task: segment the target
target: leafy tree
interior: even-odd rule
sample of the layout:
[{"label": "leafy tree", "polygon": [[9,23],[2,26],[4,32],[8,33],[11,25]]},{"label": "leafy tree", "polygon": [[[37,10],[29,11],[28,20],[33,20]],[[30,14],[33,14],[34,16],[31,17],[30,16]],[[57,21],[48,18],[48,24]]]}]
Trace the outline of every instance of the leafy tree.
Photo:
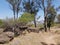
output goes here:
[{"label": "leafy tree", "polygon": [[33,21],[34,20],[33,16],[34,17],[33,13],[32,15],[29,13],[25,13],[23,14],[22,14],[21,18],[20,16],[18,20],[19,22],[27,24],[29,22]]},{"label": "leafy tree", "polygon": [[28,12],[32,14],[34,14],[34,23],[35,27],[37,27],[36,24],[36,15],[39,9],[36,3],[36,0],[26,0],[28,1],[24,0],[23,2],[23,6],[26,12]]},{"label": "leafy tree", "polygon": [[48,11],[47,20],[47,28],[48,26],[50,31],[50,27],[54,24],[54,22],[56,15],[56,11],[54,7],[55,6],[50,6]]},{"label": "leafy tree", "polygon": [[53,0],[36,0],[36,2],[39,8],[43,10],[44,14],[44,26],[46,32],[47,30],[47,16],[50,5],[51,7],[52,1]]}]

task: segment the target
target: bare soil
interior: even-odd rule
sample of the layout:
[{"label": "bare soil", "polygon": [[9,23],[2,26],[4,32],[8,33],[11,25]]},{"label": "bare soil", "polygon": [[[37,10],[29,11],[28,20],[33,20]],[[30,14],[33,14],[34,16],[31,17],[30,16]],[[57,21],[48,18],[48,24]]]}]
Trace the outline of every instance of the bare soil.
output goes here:
[{"label": "bare soil", "polygon": [[[60,34],[59,30],[60,32],[60,28],[51,28],[51,31],[49,32],[50,31],[46,32],[42,32],[44,31],[37,33],[33,33],[35,32],[28,33],[25,35],[21,35],[17,37],[14,38],[10,43],[4,44],[0,44],[1,45],[60,45],[60,36],[59,32]],[[59,33],[57,33],[58,31]],[[56,33],[56,31],[57,31],[57,32]]]}]

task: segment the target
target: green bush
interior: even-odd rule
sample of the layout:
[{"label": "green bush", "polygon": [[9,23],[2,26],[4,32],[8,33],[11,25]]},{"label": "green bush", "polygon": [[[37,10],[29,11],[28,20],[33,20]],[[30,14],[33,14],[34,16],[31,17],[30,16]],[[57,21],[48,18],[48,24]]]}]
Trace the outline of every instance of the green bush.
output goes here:
[{"label": "green bush", "polygon": [[3,24],[3,20],[0,19],[0,28],[3,27],[4,23]]},{"label": "green bush", "polygon": [[24,13],[24,15],[23,13],[21,17],[19,17],[18,22],[26,24],[29,22],[33,21],[34,19],[34,15],[29,13]]},{"label": "green bush", "polygon": [[1,20],[0,18],[0,28],[5,28],[9,23],[10,25],[14,22],[13,21],[7,20]]}]

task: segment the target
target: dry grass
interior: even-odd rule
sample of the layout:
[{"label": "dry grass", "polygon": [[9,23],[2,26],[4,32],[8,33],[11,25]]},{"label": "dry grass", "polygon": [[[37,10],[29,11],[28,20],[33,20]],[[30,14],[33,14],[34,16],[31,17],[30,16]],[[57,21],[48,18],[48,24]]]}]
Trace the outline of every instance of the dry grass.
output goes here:
[{"label": "dry grass", "polygon": [[[14,40],[7,44],[3,44],[6,45],[56,45],[60,43],[60,34],[59,34],[52,32],[42,32],[36,33],[32,32],[30,33],[25,34],[27,35],[22,35],[15,38],[14,39]],[[55,29],[54,28],[54,30],[55,30]],[[53,30],[52,29],[52,31],[53,31]],[[2,44],[1,43],[1,45],[2,45]]]}]

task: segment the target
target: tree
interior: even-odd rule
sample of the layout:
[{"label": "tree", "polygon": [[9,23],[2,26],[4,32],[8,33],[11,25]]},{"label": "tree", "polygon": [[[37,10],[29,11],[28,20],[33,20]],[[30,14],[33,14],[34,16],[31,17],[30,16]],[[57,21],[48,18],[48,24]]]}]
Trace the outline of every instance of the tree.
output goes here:
[{"label": "tree", "polygon": [[21,24],[22,23],[26,24],[34,20],[34,17],[33,19],[34,15],[26,12],[24,13],[23,13],[21,17],[20,16],[18,20]]},{"label": "tree", "polygon": [[22,0],[6,0],[11,6],[11,10],[13,11],[14,17],[14,21],[16,17],[15,16],[17,12],[17,19],[18,17],[18,13],[20,9],[20,6],[19,8],[21,1]]},{"label": "tree", "polygon": [[15,0],[7,0],[7,2],[11,5],[14,16],[14,21],[15,19]]},{"label": "tree", "polygon": [[58,22],[60,23],[60,13],[57,17]]},{"label": "tree", "polygon": [[56,8],[55,10],[54,6],[50,6],[48,11],[47,20],[47,26],[49,29],[50,31],[50,28],[54,23],[55,18],[57,13],[56,12]]},{"label": "tree", "polygon": [[35,27],[37,27],[36,24],[36,15],[39,9],[36,3],[35,4],[36,0],[26,0],[28,1],[24,0],[23,5],[24,8],[26,12],[33,14],[34,14],[34,23]]},{"label": "tree", "polygon": [[49,8],[52,3],[52,0],[36,0],[36,2],[39,8],[43,10],[44,14],[44,23],[45,33],[47,30],[47,16]]},{"label": "tree", "polygon": [[17,17],[18,19],[18,14],[20,10],[20,5],[22,0],[16,0],[16,9]]}]

